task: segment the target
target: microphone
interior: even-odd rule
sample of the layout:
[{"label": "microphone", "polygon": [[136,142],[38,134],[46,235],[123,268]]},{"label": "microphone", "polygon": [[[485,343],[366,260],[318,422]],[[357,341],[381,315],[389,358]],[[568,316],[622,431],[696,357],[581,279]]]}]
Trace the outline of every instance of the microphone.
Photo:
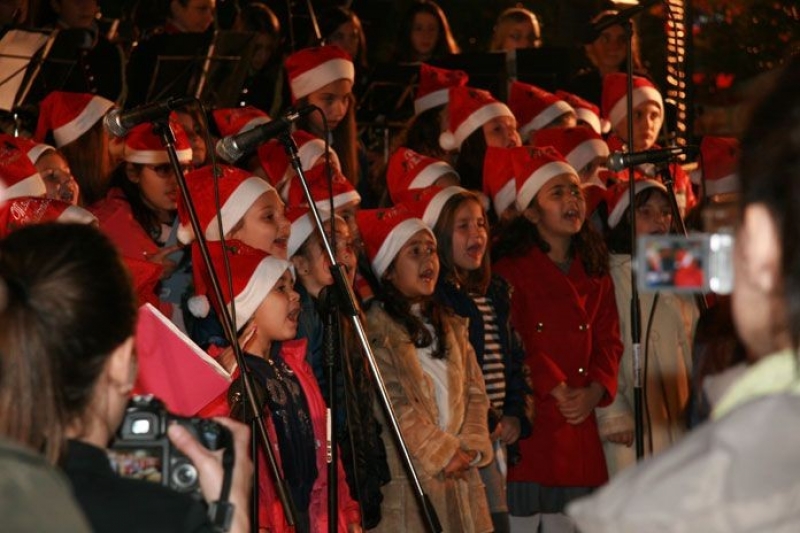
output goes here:
[{"label": "microphone", "polygon": [[598,37],[600,33],[609,27],[622,24],[634,16],[656,4],[661,3],[662,0],[641,0],[639,4],[623,10],[612,16],[601,20],[592,26],[592,29]]},{"label": "microphone", "polygon": [[644,164],[659,164],[667,162],[683,155],[690,157],[698,153],[698,146],[678,146],[669,148],[630,153],[616,152],[610,155],[607,161],[607,169],[617,172],[632,166],[635,167]]},{"label": "microphone", "polygon": [[174,97],[163,101],[155,102],[139,106],[129,110],[113,109],[106,114],[103,120],[104,126],[108,132],[117,137],[124,137],[131,129],[139,124],[149,122],[168,116],[171,111],[184,107],[196,101],[193,97]]},{"label": "microphone", "polygon": [[298,119],[313,112],[318,107],[309,105],[298,109],[290,108],[283,116],[244,132],[224,137],[217,142],[215,147],[217,155],[228,163],[233,163],[254,150],[260,145],[284,132]]}]

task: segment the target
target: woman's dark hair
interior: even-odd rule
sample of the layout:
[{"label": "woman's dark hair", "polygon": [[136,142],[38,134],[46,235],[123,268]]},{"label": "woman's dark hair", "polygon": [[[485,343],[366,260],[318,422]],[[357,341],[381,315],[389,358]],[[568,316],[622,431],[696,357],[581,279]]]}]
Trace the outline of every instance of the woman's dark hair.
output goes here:
[{"label": "woman's dark hair", "polygon": [[[90,205],[104,198],[108,190],[112,175],[113,169],[108,147],[108,139],[104,131],[103,120],[98,120],[92,127],[75,140],[59,148],[68,163],[73,174],[81,189],[82,204]],[[53,134],[48,132],[48,136]]]},{"label": "woman's dark hair", "polygon": [[[606,240],[610,252],[617,254],[631,254],[632,249],[630,236],[632,219],[630,206],[628,207],[623,214],[617,226],[609,229]],[[645,205],[653,195],[661,195],[664,199],[668,201],[667,193],[656,187],[649,187],[635,195],[634,204],[635,209]]]},{"label": "woman's dark hair", "polygon": [[156,243],[161,235],[161,223],[156,213],[149,207],[145,203],[140,188],[128,178],[127,166],[131,165],[133,172],[138,173],[142,172],[144,165],[139,163],[124,162],[115,169],[112,179],[112,185],[120,188],[123,192],[130,206],[133,217]]},{"label": "woman's dark hair", "polygon": [[[336,128],[331,131],[332,138],[331,147],[337,152],[342,172],[354,186],[357,186],[361,176],[361,171],[358,158],[358,148],[357,127],[355,115],[356,100],[354,95],[350,92],[349,99],[349,104],[347,112]],[[309,115],[305,115],[296,121],[297,128],[317,134],[311,126]],[[300,108],[309,104],[308,96],[304,96],[296,101],[296,107]]]},{"label": "woman's dark hair", "polygon": [[800,54],[788,60],[774,87],[752,111],[751,120],[742,138],[739,168],[742,208],[755,204],[763,204],[770,211],[777,229],[781,254],[781,271],[788,317],[788,330],[795,348],[800,345],[800,208],[800,150],[800,93],[796,90],[800,85]]},{"label": "woman's dark hair", "polygon": [[[540,235],[536,226],[522,213],[514,219],[507,225],[503,234],[494,244],[492,251],[492,260],[496,262],[504,257],[522,257],[535,247],[546,253],[550,251],[550,246]],[[609,273],[609,261],[608,250],[602,238],[592,227],[588,221],[584,221],[580,231],[572,237],[572,251],[578,254],[582,262],[584,269],[589,276],[599,277]]]},{"label": "woman's dark hair", "polygon": [[447,18],[439,5],[431,0],[417,0],[408,10],[401,21],[394,55],[395,61],[404,62],[418,61],[411,40],[411,33],[415,16],[420,13],[428,13],[437,19],[439,28],[439,34],[437,42],[432,52],[432,57],[436,58],[459,53],[460,50],[452,34]]},{"label": "woman's dark hair", "polygon": [[463,142],[459,150],[458,157],[456,161],[455,169],[459,176],[461,186],[470,190],[481,191],[483,183],[483,170],[485,155],[487,150],[487,146],[482,127],[479,127],[468,136]]},{"label": "woman's dark hair", "polygon": [[354,63],[359,67],[363,68],[367,68],[367,57],[366,40],[362,24],[360,19],[354,11],[342,6],[333,6],[321,12],[318,17],[322,38],[327,41],[331,36],[340,26],[349,22],[352,23],[359,35],[359,41],[358,52],[356,56],[352,58]]},{"label": "woman's dark hair", "polygon": [[437,106],[412,117],[406,124],[404,128],[398,135],[394,144],[395,149],[401,146],[406,147],[420,154],[439,159],[445,158],[446,153],[439,144],[439,138],[441,131],[440,116],[445,106]]},{"label": "woman's dark hair", "polygon": [[[463,204],[471,201],[477,203],[483,212],[483,206],[479,197],[471,191],[465,191],[454,195],[445,202],[433,231],[437,240],[437,245],[440,263],[440,278],[453,282],[465,290],[472,293],[485,294],[491,277],[491,267],[488,250],[485,254],[478,269],[466,272],[459,268],[453,261],[453,237],[456,213]],[[489,236],[488,219],[484,210],[483,214],[487,233],[487,244],[490,240]]]},{"label": "woman's dark hair", "polygon": [[0,242],[0,434],[39,450],[54,464],[64,449],[66,426],[84,414],[91,400],[95,384],[110,354],[134,333],[136,302],[126,270],[111,242],[93,226],[69,224],[42,224],[19,229]]}]

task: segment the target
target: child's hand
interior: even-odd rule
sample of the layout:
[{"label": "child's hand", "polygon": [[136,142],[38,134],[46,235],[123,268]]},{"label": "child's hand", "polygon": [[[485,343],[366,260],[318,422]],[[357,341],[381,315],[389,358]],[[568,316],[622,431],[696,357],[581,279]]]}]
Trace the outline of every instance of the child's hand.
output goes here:
[{"label": "child's hand", "polygon": [[570,424],[576,425],[581,423],[589,416],[600,401],[605,393],[605,389],[596,382],[592,382],[588,387],[576,388],[569,388],[565,395],[565,401],[559,401],[558,407],[562,414]]},{"label": "child's hand", "polygon": [[477,451],[467,451],[458,449],[443,471],[446,477],[450,477],[458,479],[465,479],[465,472],[470,468],[470,464],[477,454]]},{"label": "child's hand", "polygon": [[609,442],[621,445],[628,447],[632,446],[634,439],[634,435],[632,430],[628,430],[610,434],[606,438]]},{"label": "child's hand", "polygon": [[168,256],[182,248],[179,244],[173,246],[163,247],[157,252],[150,254],[145,253],[144,257],[148,261],[161,265],[164,268],[160,279],[166,279],[172,274],[177,266],[177,263],[169,259]]},{"label": "child's hand", "polygon": [[521,430],[519,418],[510,416],[503,416],[499,424],[500,433],[499,436],[500,440],[507,445],[515,443],[519,438]]}]

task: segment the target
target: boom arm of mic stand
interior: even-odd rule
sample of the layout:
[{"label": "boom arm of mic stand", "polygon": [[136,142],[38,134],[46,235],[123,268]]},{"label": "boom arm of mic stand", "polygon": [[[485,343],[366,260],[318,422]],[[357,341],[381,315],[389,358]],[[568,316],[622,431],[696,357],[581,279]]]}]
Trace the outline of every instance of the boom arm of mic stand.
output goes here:
[{"label": "boom arm of mic stand", "polygon": [[[221,319],[224,330],[234,352],[240,371],[240,377],[246,397],[245,401],[253,416],[254,425],[261,439],[277,494],[281,502],[287,523],[292,527],[296,522],[296,511],[285,482],[280,473],[271,443],[264,424],[262,412],[258,405],[253,391],[252,378],[247,368],[231,317],[224,305],[221,309]],[[224,301],[219,282],[213,267],[204,233],[200,227],[195,208],[188,190],[175,147],[175,138],[167,120],[154,123],[154,130],[161,138],[168,155],[190,217],[191,224],[198,242],[204,262],[208,270],[213,292],[219,303]],[[254,508],[254,516],[259,516]]]},{"label": "boom arm of mic stand", "polygon": [[310,190],[298,156],[298,149],[289,132],[285,132],[280,137],[303,189],[316,228],[320,235],[325,253],[331,264],[331,270],[341,311],[349,316],[374,378],[381,402],[384,408],[413,486],[419,500],[429,533],[441,533],[442,529],[435,509],[425,493],[412,462],[410,454],[402,435],[383,379],[362,323],[358,314],[354,295],[350,286],[347,282],[341,265],[336,263],[335,256]]}]

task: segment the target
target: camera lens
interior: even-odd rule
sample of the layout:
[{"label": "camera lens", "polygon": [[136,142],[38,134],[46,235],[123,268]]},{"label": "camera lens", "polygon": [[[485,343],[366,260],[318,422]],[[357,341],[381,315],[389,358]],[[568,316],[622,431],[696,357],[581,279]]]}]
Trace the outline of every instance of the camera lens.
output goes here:
[{"label": "camera lens", "polygon": [[198,473],[196,469],[192,463],[186,461],[175,465],[171,474],[171,487],[176,490],[182,492],[188,492],[195,489],[197,485]]}]

